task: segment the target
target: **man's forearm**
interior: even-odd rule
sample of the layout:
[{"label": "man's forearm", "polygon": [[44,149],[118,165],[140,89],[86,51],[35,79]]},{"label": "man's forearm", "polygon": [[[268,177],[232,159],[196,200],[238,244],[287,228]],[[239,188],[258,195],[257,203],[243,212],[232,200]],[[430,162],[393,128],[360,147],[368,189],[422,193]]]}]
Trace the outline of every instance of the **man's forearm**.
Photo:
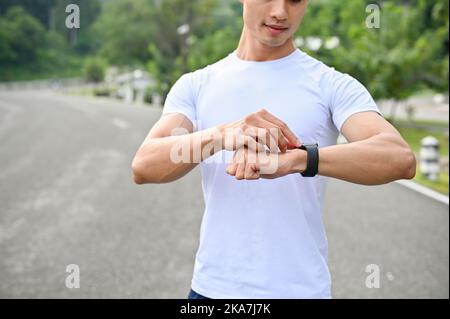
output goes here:
[{"label": "man's forearm", "polygon": [[[415,157],[409,146],[396,136],[392,134],[382,133],[368,139],[346,144],[335,145],[319,149],[319,175],[331,177],[355,183],[367,185],[376,185],[388,183],[400,179],[410,179],[414,177],[416,168],[416,162]],[[303,153],[302,156],[297,157],[299,161],[305,161],[305,157]]]},{"label": "man's forearm", "polygon": [[217,132],[212,129],[187,134],[151,139],[143,144],[136,154],[132,167],[135,182],[139,184],[150,183],[167,183],[179,179],[190,171],[201,161],[214,154],[218,150],[211,147],[216,144]]}]

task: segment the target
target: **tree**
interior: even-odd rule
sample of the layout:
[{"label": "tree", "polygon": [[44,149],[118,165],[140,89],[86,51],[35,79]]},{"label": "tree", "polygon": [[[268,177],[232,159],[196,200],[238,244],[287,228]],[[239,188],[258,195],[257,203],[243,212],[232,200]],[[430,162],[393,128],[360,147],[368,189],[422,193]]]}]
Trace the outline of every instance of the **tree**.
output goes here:
[{"label": "tree", "polygon": [[26,12],[25,9],[19,6],[10,7],[4,15],[0,17],[0,68],[1,72],[0,77],[1,80],[11,80],[24,77],[26,78],[34,74],[42,74],[45,76],[55,72],[60,72],[69,68],[74,65],[74,60],[68,47],[62,36],[58,33],[53,31],[46,31],[44,26],[35,18]]},{"label": "tree", "polygon": [[15,64],[28,63],[32,63],[36,61],[39,54],[39,49],[45,42],[46,38],[45,29],[39,21],[27,13],[22,7],[16,6],[9,8],[5,14],[5,15],[0,18],[0,24],[1,28],[0,36],[2,44],[2,49],[0,52],[0,65],[9,66]]},{"label": "tree", "polygon": [[225,57],[230,53],[237,48],[242,28],[242,20],[241,19],[235,25],[228,25],[221,29],[217,30],[212,34],[200,39],[196,37],[192,37],[192,45],[189,53],[188,66],[190,70],[197,70],[215,62]]},{"label": "tree", "polygon": [[[91,53],[95,50],[96,40],[96,35],[91,28],[101,12],[101,2],[98,0],[56,0],[54,5],[48,10],[53,10],[53,15],[55,31],[61,34],[65,38],[67,42],[70,42],[72,37],[76,34],[76,40],[74,47],[75,52],[84,55]],[[68,29],[65,24],[68,13],[66,13],[66,7],[70,4],[75,4],[79,6],[80,10],[80,18],[81,22],[80,29]]]},{"label": "tree", "polygon": [[106,68],[106,63],[102,60],[98,58],[90,57],[85,60],[85,62],[83,72],[86,80],[90,82],[100,82],[104,80]]},{"label": "tree", "polygon": [[49,10],[56,2],[56,0],[2,0],[0,3],[0,15],[5,14],[8,10],[10,8],[14,6],[20,6],[25,9],[28,13],[34,17],[46,28],[49,26]]},{"label": "tree", "polygon": [[105,3],[102,11],[98,19],[93,26],[93,31],[98,39],[99,54],[105,58],[111,63],[122,65],[133,64],[142,64],[149,59],[150,55],[147,48],[155,36],[155,32],[152,21],[153,16],[150,0],[136,0],[132,1],[126,0],[113,0]]},{"label": "tree", "polygon": [[[150,56],[150,60],[147,65],[150,73],[156,77],[158,84],[158,89],[162,94],[164,98],[173,84],[183,73],[191,70],[192,64],[190,61],[191,51],[195,41],[213,33],[216,29],[214,14],[218,2],[214,0],[193,0],[189,1],[179,0],[154,1],[153,21],[155,28],[155,36],[148,49]],[[179,26],[188,26],[187,33],[180,34]]]},{"label": "tree", "polygon": [[366,85],[375,98],[393,98],[402,100],[419,90],[425,88],[430,88],[441,91],[448,91],[448,1],[440,0],[431,2],[426,0],[398,1],[379,1],[381,12],[381,24],[380,28],[369,29],[365,24],[366,16],[364,16],[366,6],[373,1],[353,0],[351,6],[344,2],[323,0],[319,2],[311,2],[310,7],[300,30],[302,36],[311,35],[325,37],[333,35],[339,37],[341,46],[331,51],[323,48],[316,52],[308,52],[341,71],[351,74]]}]

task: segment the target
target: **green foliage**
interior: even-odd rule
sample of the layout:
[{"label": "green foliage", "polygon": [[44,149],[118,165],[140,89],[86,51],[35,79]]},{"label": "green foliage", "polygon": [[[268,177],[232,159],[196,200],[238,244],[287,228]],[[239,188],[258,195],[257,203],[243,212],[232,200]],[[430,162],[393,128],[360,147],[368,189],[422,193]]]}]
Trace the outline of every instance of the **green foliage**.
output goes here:
[{"label": "green foliage", "polygon": [[152,25],[152,10],[149,0],[136,0],[132,1],[126,0],[112,0],[105,3],[102,11],[98,19],[93,26],[93,31],[98,39],[99,54],[105,58],[111,63],[124,65],[127,64],[145,63],[149,58],[148,46],[152,41],[154,37],[154,29]]},{"label": "green foliage", "polygon": [[49,20],[48,9],[55,4],[57,0],[2,0],[0,3],[0,15],[2,15],[8,11],[10,7],[16,6],[20,6],[26,10],[30,15],[34,17],[46,28],[49,24]]},{"label": "green foliage", "polygon": [[[81,73],[84,59],[90,56],[97,56],[124,69],[145,65],[157,82],[157,88],[164,97],[173,84],[183,73],[201,68],[224,57],[237,47],[242,27],[242,5],[239,1],[217,0],[47,0],[1,0],[0,5],[0,80],[9,80],[30,77]],[[449,3],[445,0],[430,1],[426,0],[382,0],[376,1],[380,6],[381,27],[371,29],[366,26],[366,6],[375,2],[370,0],[337,1],[333,0],[315,0],[310,2],[306,15],[297,35],[305,38],[311,36],[322,38],[338,37],[341,45],[331,50],[323,47],[316,51],[301,47],[306,52],[343,72],[349,73],[365,84],[375,98],[393,98],[401,100],[420,90],[448,92],[449,64],[448,42],[449,28]],[[76,42],[72,41],[74,33],[65,27],[66,12],[64,7],[69,3],[79,4],[81,12],[81,29],[76,31]],[[178,34],[177,28],[186,23],[191,27],[187,34]]]},{"label": "green foliage", "polygon": [[0,80],[17,80],[43,78],[75,76],[80,74],[80,59],[69,46],[67,41],[61,33],[51,30],[46,30],[45,26],[36,18],[31,15],[21,6],[9,6],[7,10],[0,18]]},{"label": "green foliage", "polygon": [[[148,69],[157,80],[159,90],[164,97],[172,85],[181,75],[189,70],[189,55],[190,47],[189,40],[193,41],[197,38],[206,36],[214,27],[214,18],[212,14],[216,7],[217,1],[213,0],[193,0],[189,1],[177,0],[164,0],[156,3],[154,9],[152,16],[154,28],[154,38],[147,48],[151,58],[148,64]],[[189,32],[183,35],[178,33],[176,29],[185,24],[189,25]]]},{"label": "green foliage", "polygon": [[449,156],[449,141],[447,135],[445,134],[445,130],[439,131],[431,131],[426,129],[420,128],[403,127],[400,125],[396,126],[402,136],[408,143],[413,151],[417,153],[420,153],[421,143],[422,139],[430,135],[435,137],[439,141],[440,147],[440,154],[443,156]]},{"label": "green foliage", "polygon": [[0,58],[3,65],[9,65],[14,63],[35,62],[39,55],[39,49],[45,41],[46,39],[45,29],[39,21],[30,15],[20,6],[10,7],[0,21],[0,37],[3,50],[0,51]]},{"label": "green foliage", "polygon": [[205,66],[213,63],[227,56],[231,52],[236,49],[239,40],[242,22],[241,20],[236,24],[240,27],[238,29],[233,25],[228,25],[221,29],[219,29],[210,35],[200,39],[193,37],[193,42],[189,53],[188,66],[190,70],[194,70],[205,67]]},{"label": "green foliage", "polygon": [[317,36],[321,37],[338,36],[342,44],[334,50],[321,49],[317,52],[308,52],[330,65],[334,66],[339,70],[353,75],[366,85],[375,98],[386,98],[405,99],[415,92],[425,88],[432,88],[438,91],[448,91],[448,1],[442,0],[435,1],[419,0],[405,2],[395,1],[381,1],[381,23],[380,28],[367,28],[365,24],[367,14],[365,8],[371,1],[353,0],[350,7],[347,2],[323,0],[311,3],[299,32],[303,36]]},{"label": "green foliage", "polygon": [[417,167],[416,174],[414,181],[424,185],[444,194],[449,195],[449,175],[445,172],[441,172],[437,181],[430,181],[420,173],[420,152],[422,139],[428,136],[433,136],[439,141],[440,147],[440,153],[441,157],[448,157],[449,153],[449,148],[448,131],[448,123],[443,122],[425,121],[418,121],[416,124],[423,126],[425,128],[419,128],[410,127],[408,122],[396,121],[396,128],[409,145],[416,155],[417,161]]},{"label": "green foliage", "polygon": [[[53,7],[54,15],[54,31],[60,33],[69,43],[71,40],[72,33],[76,32],[76,41],[72,40],[71,44],[75,53],[82,55],[87,55],[92,53],[96,48],[97,43],[96,39],[97,39],[96,35],[93,31],[93,24],[97,19],[101,11],[101,2],[98,0],[56,0],[56,1]],[[80,29],[71,30],[66,28],[65,24],[68,13],[65,12],[65,8],[70,4],[77,4],[80,9]]]},{"label": "green foliage", "polygon": [[436,191],[448,196],[449,194],[449,175],[445,173],[442,172],[440,173],[437,181],[431,181],[429,180],[420,173],[420,168],[418,164],[416,171],[416,177],[415,175],[414,181],[419,183]]},{"label": "green foliage", "polygon": [[90,82],[100,82],[104,80],[105,74],[106,69],[107,65],[105,61],[97,57],[91,57],[86,59],[83,69],[83,73],[86,80]]},{"label": "green foliage", "polygon": [[101,8],[101,4],[100,0],[2,0],[0,3],[0,16],[12,7],[18,5],[25,9],[27,13],[37,19],[44,28],[49,30],[58,32],[63,38],[68,39],[71,31],[65,27],[65,21],[68,13],[65,12],[66,6],[70,4],[76,4],[80,7],[82,26],[76,31],[77,35],[77,41],[73,44],[74,48],[77,53],[85,54],[91,51],[95,42],[90,27],[93,22],[97,17]]}]

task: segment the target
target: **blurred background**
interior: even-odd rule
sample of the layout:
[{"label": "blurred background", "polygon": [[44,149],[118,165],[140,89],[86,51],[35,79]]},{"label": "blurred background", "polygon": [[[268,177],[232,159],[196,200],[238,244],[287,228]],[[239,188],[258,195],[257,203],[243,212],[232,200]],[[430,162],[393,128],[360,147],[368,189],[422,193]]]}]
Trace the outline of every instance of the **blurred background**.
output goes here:
[{"label": "blurred background", "polygon": [[[172,184],[136,186],[132,182],[130,165],[135,152],[151,127],[158,120],[167,92],[181,75],[213,63],[236,49],[243,24],[241,2],[235,0],[1,0],[0,10],[0,298],[186,298],[189,289],[203,208],[199,170]],[[363,83],[373,95],[386,118],[396,127],[415,152],[418,160],[417,174],[413,181],[401,181],[380,186],[362,186],[331,179],[328,187],[324,217],[328,233],[334,298],[449,298],[448,214],[449,176],[448,138],[449,134],[449,5],[447,0],[372,1],[366,0],[313,0],[310,4],[304,20],[295,37],[296,47],[342,72],[349,73]],[[70,288],[66,284],[70,264],[79,266],[80,288]],[[366,280],[375,272],[379,285],[372,288]]]}]

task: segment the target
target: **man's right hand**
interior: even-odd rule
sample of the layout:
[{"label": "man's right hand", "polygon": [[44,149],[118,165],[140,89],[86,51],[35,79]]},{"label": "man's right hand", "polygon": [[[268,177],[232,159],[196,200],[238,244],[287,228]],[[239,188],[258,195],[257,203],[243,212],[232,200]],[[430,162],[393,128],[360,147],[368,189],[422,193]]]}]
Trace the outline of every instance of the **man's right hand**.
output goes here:
[{"label": "man's right hand", "polygon": [[265,151],[265,144],[272,153],[284,152],[288,149],[292,149],[301,146],[301,141],[283,121],[273,115],[263,108],[258,111],[250,114],[240,120],[224,125],[219,126],[220,135],[222,140],[222,146],[224,150],[234,151],[244,147],[257,152]]}]

